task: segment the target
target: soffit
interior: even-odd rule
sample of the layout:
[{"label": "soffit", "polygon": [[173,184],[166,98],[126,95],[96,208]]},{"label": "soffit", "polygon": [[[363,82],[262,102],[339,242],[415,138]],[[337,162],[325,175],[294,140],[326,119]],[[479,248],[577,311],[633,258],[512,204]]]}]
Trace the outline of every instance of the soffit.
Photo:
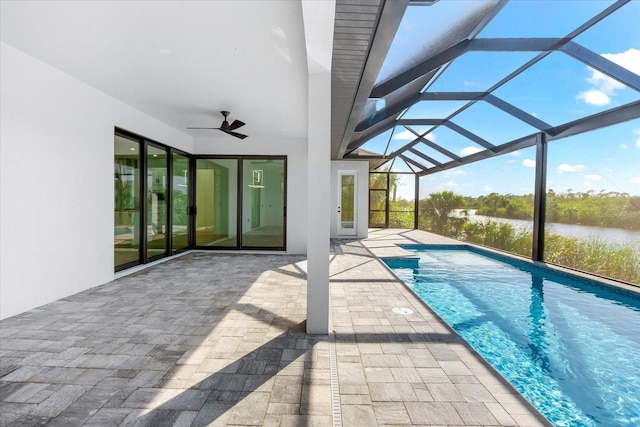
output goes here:
[{"label": "soffit", "polygon": [[332,158],[336,160],[349,118],[376,30],[381,9],[384,4],[384,0],[336,0],[336,9],[332,63],[332,118],[331,122]]}]

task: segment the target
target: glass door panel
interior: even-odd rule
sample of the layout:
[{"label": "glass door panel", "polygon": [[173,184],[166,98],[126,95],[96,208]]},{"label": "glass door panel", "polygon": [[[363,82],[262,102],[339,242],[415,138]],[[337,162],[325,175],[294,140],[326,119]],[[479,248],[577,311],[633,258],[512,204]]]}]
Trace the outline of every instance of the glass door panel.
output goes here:
[{"label": "glass door panel", "polygon": [[338,208],[338,235],[356,235],[357,231],[355,219],[356,217],[356,181],[357,177],[354,171],[339,171],[338,175],[340,200]]},{"label": "glass door panel", "polygon": [[285,234],[284,230],[285,218],[285,183],[286,179],[285,162],[283,158],[243,159],[242,206],[242,248],[285,249]]},{"label": "glass door panel", "polygon": [[115,212],[114,223],[114,262],[116,271],[140,263],[140,237],[141,233],[140,226],[140,171],[141,165],[140,146],[138,142],[116,134],[114,138],[114,182],[115,186],[114,191],[115,198],[114,203]]},{"label": "glass door panel", "polygon": [[189,244],[189,218],[188,214],[189,198],[189,158],[173,152],[172,159],[172,210],[171,214],[172,218],[172,252],[188,248]]},{"label": "glass door panel", "polygon": [[147,259],[166,254],[167,250],[167,211],[166,206],[167,202],[166,198],[167,194],[168,176],[167,153],[166,149],[148,145],[147,154],[147,224],[147,250],[146,257]]},{"label": "glass door panel", "polygon": [[237,212],[238,200],[238,159],[197,159],[196,166],[196,225],[195,236],[196,246],[229,247],[238,247],[237,231],[238,227],[238,216]]}]

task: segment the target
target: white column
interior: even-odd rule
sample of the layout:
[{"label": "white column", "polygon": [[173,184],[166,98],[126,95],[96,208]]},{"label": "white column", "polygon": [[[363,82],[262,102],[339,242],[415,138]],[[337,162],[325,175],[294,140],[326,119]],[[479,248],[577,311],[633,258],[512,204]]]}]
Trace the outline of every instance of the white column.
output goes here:
[{"label": "white column", "polygon": [[307,275],[307,334],[329,334],[329,261],[331,169],[330,161],[331,153],[331,64],[335,10],[335,0],[302,0],[302,7],[307,53],[308,75],[308,174]]},{"label": "white column", "polygon": [[309,74],[309,129],[308,152],[308,194],[307,283],[307,332],[311,334],[327,334],[329,330],[329,270],[330,206],[331,179],[330,156],[330,85],[331,81],[330,74]]}]

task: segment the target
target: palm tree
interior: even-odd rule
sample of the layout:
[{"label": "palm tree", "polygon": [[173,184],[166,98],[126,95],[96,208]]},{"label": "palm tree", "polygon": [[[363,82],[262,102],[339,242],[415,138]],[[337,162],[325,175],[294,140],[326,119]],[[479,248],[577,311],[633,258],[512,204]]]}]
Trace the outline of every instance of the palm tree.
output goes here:
[{"label": "palm tree", "polygon": [[464,207],[464,201],[463,196],[454,193],[450,191],[444,191],[437,193],[430,193],[429,198],[421,201],[421,207],[420,211],[425,213],[433,226],[432,231],[439,234],[447,234],[449,227],[454,219],[449,217],[450,212],[455,209]]}]

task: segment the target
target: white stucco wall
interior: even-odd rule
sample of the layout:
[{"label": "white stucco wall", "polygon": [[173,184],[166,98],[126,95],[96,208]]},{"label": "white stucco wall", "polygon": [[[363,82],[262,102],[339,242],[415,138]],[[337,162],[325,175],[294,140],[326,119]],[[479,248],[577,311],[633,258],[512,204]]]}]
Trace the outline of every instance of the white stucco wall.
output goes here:
[{"label": "white stucco wall", "polygon": [[330,217],[331,223],[331,238],[347,238],[351,236],[342,236],[338,234],[338,216],[337,209],[340,193],[338,182],[338,175],[339,171],[357,171],[356,207],[356,229],[357,235],[352,237],[365,238],[368,236],[368,225],[369,193],[368,189],[369,181],[369,165],[368,161],[331,161],[331,213]]},{"label": "white stucco wall", "polygon": [[6,44],[0,43],[0,195],[0,318],[5,318],[109,281],[113,279],[113,139],[116,126],[186,151],[193,152],[193,138],[169,126]]}]

